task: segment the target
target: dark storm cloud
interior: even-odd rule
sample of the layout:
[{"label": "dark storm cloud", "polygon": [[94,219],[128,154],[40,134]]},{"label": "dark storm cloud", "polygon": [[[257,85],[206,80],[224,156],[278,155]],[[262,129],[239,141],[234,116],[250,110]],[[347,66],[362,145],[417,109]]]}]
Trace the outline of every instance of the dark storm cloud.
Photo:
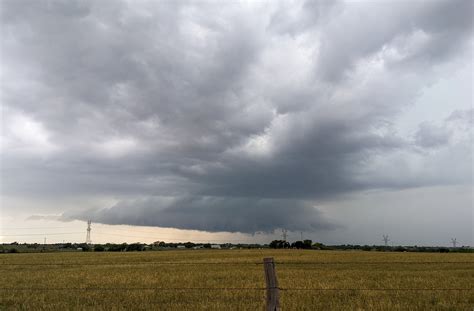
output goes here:
[{"label": "dark storm cloud", "polygon": [[[30,197],[75,196],[107,196],[125,200],[107,209],[83,210],[65,213],[69,217],[86,218],[93,214],[97,222],[160,226],[215,231],[268,231],[284,226],[293,230],[313,230],[331,227],[314,207],[318,201],[333,198],[341,194],[365,189],[420,186],[420,181],[412,179],[402,169],[389,178],[373,169],[372,162],[392,153],[411,152],[413,141],[399,136],[392,122],[402,110],[414,102],[422,89],[447,73],[433,69],[467,57],[466,48],[472,41],[472,1],[401,2],[388,4],[311,1],[290,6],[286,3],[230,4],[226,6],[208,3],[140,1],[1,1],[2,61],[2,101],[4,108],[2,155],[5,194]],[[421,126],[414,142],[421,148],[447,145],[450,141],[440,132]],[[430,183],[442,183],[443,178],[433,178]]]},{"label": "dark storm cloud", "polygon": [[[322,35],[320,53],[316,69],[320,77],[332,81],[337,80],[350,73],[357,62],[386,49],[399,46],[400,52],[405,54],[402,60],[396,60],[394,65],[400,65],[400,62],[410,62],[410,67],[425,65],[429,68],[434,62],[448,58],[451,54],[463,49],[468,42],[465,38],[471,35],[473,23],[472,14],[474,7],[472,1],[466,0],[444,1],[422,1],[390,3],[380,2],[367,2],[365,6],[355,2],[347,4],[345,8],[339,12],[338,18],[334,18]],[[423,40],[416,40],[416,36],[423,37]]]},{"label": "dark storm cloud", "polygon": [[[168,200],[161,198],[150,198],[142,200],[120,202],[111,208],[67,213],[63,216],[65,220],[72,219],[80,219],[111,224],[125,224],[143,226],[153,226],[210,231],[216,232],[220,231],[249,233],[262,232],[270,233],[279,228],[286,228],[294,231],[298,230],[311,231],[318,229],[331,229],[336,226],[327,222],[318,210],[304,202],[292,200],[258,199],[241,198],[191,197],[184,197],[176,200]],[[289,208],[292,212],[288,213]],[[135,213],[139,210],[140,214]]]}]

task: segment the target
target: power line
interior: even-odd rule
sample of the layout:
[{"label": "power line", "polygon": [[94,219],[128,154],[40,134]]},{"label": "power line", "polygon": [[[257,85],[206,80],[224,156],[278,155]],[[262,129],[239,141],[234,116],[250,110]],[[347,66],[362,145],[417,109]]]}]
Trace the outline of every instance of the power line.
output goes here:
[{"label": "power line", "polygon": [[[148,238],[152,236],[160,237],[164,236],[168,236],[171,234],[163,234],[151,232],[139,231],[150,235],[145,236],[141,235],[135,235],[131,237],[146,237]],[[193,239],[191,240],[209,241],[213,240],[214,241],[242,241],[242,239],[219,239],[209,238],[207,239]],[[111,235],[111,234],[116,235],[118,235],[126,237],[130,237],[130,235],[126,235],[115,233],[103,233],[102,231],[102,234],[106,234]],[[185,238],[166,238],[169,240],[185,240]],[[125,229],[119,229],[122,230],[127,230]]]},{"label": "power line", "polygon": [[282,237],[284,242],[288,241],[287,240],[287,229],[282,229]]},{"label": "power line", "polygon": [[87,227],[86,242],[84,243],[88,244],[92,244],[91,237],[91,220],[88,220],[87,223]]},{"label": "power line", "polygon": [[[237,242],[239,241],[244,243],[242,244],[253,244],[250,242],[244,242],[243,240],[233,239],[211,239],[213,238],[205,239],[189,239],[189,240],[182,238],[167,238],[164,240],[181,241],[193,241],[208,242],[212,241],[229,242]],[[95,233],[101,235],[108,235],[125,237],[132,238],[153,238],[155,235],[149,236],[126,235],[122,234],[114,233],[110,233],[100,232],[101,231]],[[156,235],[158,239],[159,234]]]},{"label": "power line", "polygon": [[453,245],[453,248],[456,248],[457,244],[457,239],[456,238],[452,238],[451,241]]},{"label": "power line", "polygon": [[[131,229],[121,228],[117,228],[113,227],[115,228],[111,228],[110,227],[111,231],[116,231],[116,230],[129,232],[138,233],[153,234],[163,236],[168,236],[173,234],[168,234],[164,233],[154,232],[143,230]],[[132,228],[134,228],[133,226]]]},{"label": "power line", "polygon": [[[194,241],[207,243],[211,243],[211,241],[216,242],[238,242],[242,244],[251,244],[254,242],[245,241],[242,239],[215,239],[211,238],[207,239],[196,239],[190,238],[192,239],[178,238],[166,238],[163,240],[179,241],[177,242],[188,241]],[[34,236],[62,235],[73,234],[80,234],[84,232],[65,232],[57,233],[51,232],[53,233],[40,233],[18,234],[0,234],[0,236],[9,237]],[[151,233],[145,236],[143,235],[127,235],[116,233],[107,233],[99,231],[95,233],[101,235],[117,236],[131,238],[150,238],[148,239],[154,238],[158,239],[158,237],[162,236],[161,234]],[[90,239],[90,231],[87,231],[86,240],[86,244],[88,236]]]},{"label": "power line", "polygon": [[0,236],[32,236],[41,235],[39,236],[46,235],[57,235],[74,234],[79,234],[83,232],[67,232],[65,233],[38,233],[26,234],[12,235],[8,235],[0,234]]},{"label": "power line", "polygon": [[[175,236],[172,234],[160,233],[142,230],[138,230],[133,227],[131,229],[121,228],[115,228],[113,225],[109,225],[99,224],[101,225],[114,227],[109,229],[112,231],[123,231],[130,232],[134,234],[139,233],[143,233],[148,235],[146,236],[140,236],[121,235],[119,236],[129,237],[148,238],[155,237],[157,234],[160,238],[165,239],[164,236]],[[1,228],[2,230],[5,229],[13,230],[20,229],[60,229],[71,228],[69,227],[9,227],[7,228]],[[207,239],[190,239],[196,241],[202,241],[206,242],[211,241],[220,241],[224,242],[229,241],[244,241],[244,239],[216,239],[211,238]],[[165,238],[168,240],[183,241],[188,238]],[[99,227],[99,229],[95,228],[94,232],[98,232],[96,230],[106,229]],[[154,227],[150,227],[151,230],[155,229]],[[110,233],[105,233],[101,233],[110,235]],[[113,235],[119,235],[118,233]],[[248,241],[244,243],[249,243]]]},{"label": "power line", "polygon": [[52,229],[65,228],[69,228],[71,227],[62,226],[60,227],[2,227],[2,230],[7,229],[11,230],[28,229]]}]

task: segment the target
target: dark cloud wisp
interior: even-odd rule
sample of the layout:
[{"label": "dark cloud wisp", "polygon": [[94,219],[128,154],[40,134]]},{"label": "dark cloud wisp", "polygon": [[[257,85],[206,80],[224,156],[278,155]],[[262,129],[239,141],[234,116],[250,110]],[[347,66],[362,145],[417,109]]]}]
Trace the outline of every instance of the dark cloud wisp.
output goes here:
[{"label": "dark cloud wisp", "polygon": [[329,223],[317,209],[305,202],[281,199],[218,198],[214,197],[185,197],[169,201],[162,198],[150,198],[139,200],[121,202],[109,208],[71,212],[63,214],[63,219],[80,219],[84,220],[91,219],[95,222],[111,224],[124,224],[142,226],[154,226],[217,232],[221,231],[250,233],[261,232],[270,233],[279,228],[284,228],[295,231],[299,230],[310,231],[335,228],[334,224]]}]

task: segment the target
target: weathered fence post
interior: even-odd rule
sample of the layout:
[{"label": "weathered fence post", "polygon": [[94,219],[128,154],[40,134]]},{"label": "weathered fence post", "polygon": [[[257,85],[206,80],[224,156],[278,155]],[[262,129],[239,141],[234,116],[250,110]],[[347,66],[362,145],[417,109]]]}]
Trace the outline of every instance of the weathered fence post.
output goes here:
[{"label": "weathered fence post", "polygon": [[280,311],[279,294],[279,290],[278,283],[275,270],[275,264],[273,258],[264,258],[263,260],[264,264],[264,268],[266,284],[266,311]]}]

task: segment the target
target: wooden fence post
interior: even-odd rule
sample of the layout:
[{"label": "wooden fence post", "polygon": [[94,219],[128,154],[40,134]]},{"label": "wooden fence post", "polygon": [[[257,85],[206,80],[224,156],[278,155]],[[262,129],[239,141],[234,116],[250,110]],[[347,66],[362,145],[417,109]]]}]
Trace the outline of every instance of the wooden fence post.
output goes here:
[{"label": "wooden fence post", "polygon": [[273,258],[264,258],[263,260],[264,264],[264,268],[266,284],[266,311],[280,311],[279,294],[279,290],[278,283],[275,270],[275,264]]}]

